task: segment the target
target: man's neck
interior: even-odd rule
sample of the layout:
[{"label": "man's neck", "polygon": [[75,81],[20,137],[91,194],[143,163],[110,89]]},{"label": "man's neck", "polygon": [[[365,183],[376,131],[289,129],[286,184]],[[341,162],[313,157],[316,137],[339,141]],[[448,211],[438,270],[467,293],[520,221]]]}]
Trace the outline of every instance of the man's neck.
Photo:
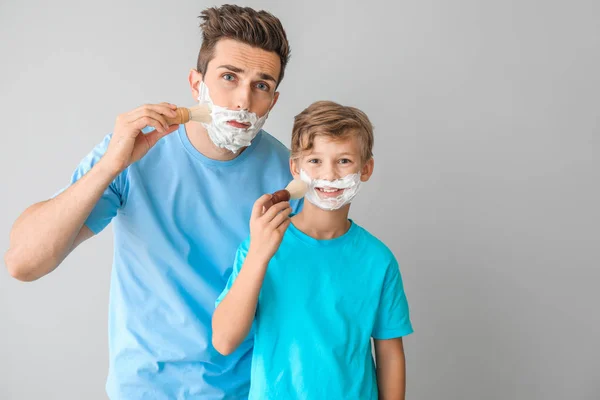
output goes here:
[{"label": "man's neck", "polygon": [[212,142],[205,127],[196,122],[191,121],[185,124],[185,130],[191,144],[203,155],[208,158],[219,161],[229,161],[234,159],[240,155],[245,149],[245,147],[236,153],[234,153],[226,149],[218,147]]},{"label": "man's neck", "polygon": [[305,199],[303,209],[296,215],[292,217],[292,221],[295,227],[312,238],[320,240],[327,240],[336,238],[345,234],[349,229],[351,224],[348,218],[350,204],[337,210],[327,211],[320,209]]}]

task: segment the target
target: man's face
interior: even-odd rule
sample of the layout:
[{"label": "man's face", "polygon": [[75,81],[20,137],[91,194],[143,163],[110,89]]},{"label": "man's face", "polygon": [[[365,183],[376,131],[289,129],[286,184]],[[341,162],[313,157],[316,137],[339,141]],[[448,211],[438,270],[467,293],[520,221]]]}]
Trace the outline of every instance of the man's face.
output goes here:
[{"label": "man's face", "polygon": [[[291,170],[295,178],[299,178],[301,168],[312,178],[332,181],[343,178],[349,175],[357,173],[361,174],[361,181],[365,182],[369,179],[373,171],[373,158],[364,164],[361,159],[361,147],[359,139],[355,135],[345,138],[333,139],[320,135],[314,138],[312,149],[303,152],[300,158],[291,162]],[[342,194],[343,190],[335,190],[331,188],[320,187],[316,189],[321,198],[337,197]]]},{"label": "man's face", "polygon": [[[280,71],[280,59],[276,53],[267,51],[230,39],[222,39],[215,45],[214,57],[208,64],[205,77],[193,69],[190,74],[190,81],[194,97],[198,98],[200,82],[204,78],[204,83],[208,87],[210,96],[215,105],[233,110],[248,110],[256,114],[259,118],[265,115],[276,103],[279,93],[275,91]],[[232,126],[240,128],[246,127],[231,120]]]}]

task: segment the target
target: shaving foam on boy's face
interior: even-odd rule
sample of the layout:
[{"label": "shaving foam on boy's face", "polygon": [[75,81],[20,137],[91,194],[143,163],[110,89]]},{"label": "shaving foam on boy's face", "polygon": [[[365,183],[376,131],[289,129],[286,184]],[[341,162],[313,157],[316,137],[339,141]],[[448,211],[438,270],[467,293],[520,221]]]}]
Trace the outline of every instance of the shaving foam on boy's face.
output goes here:
[{"label": "shaving foam on boy's face", "polygon": [[356,137],[334,140],[324,135],[317,135],[313,140],[312,145],[309,150],[302,151],[301,155],[294,160],[295,168],[301,179],[309,186],[304,199],[324,210],[337,210],[350,203],[358,193],[362,183],[362,169],[363,163],[361,158],[360,143]]},{"label": "shaving foam on boy's face", "polygon": [[300,169],[300,177],[308,186],[308,190],[305,195],[305,199],[323,210],[336,210],[351,202],[358,192],[361,184],[361,177],[359,173],[350,174],[338,179],[333,180],[319,179],[315,179],[309,175],[304,169]]},{"label": "shaving foam on boy's face", "polygon": [[265,122],[268,117],[268,112],[260,118],[254,113],[247,110],[231,110],[214,104],[209,94],[209,90],[203,80],[200,84],[198,100],[200,104],[207,104],[210,106],[212,119],[211,123],[201,123],[207,130],[209,137],[217,147],[225,148],[234,153],[245,147],[250,146],[252,141],[260,131]]}]

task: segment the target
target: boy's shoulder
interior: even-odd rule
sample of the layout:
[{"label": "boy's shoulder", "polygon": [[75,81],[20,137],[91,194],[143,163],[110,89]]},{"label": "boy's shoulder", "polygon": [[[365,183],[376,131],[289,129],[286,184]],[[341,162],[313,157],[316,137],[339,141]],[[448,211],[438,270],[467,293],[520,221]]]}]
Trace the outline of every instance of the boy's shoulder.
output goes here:
[{"label": "boy's shoulder", "polygon": [[354,246],[357,254],[367,254],[370,258],[373,257],[378,259],[382,262],[386,262],[388,263],[395,260],[395,256],[389,247],[380,239],[363,227],[352,221],[355,224],[357,232],[355,236]]}]

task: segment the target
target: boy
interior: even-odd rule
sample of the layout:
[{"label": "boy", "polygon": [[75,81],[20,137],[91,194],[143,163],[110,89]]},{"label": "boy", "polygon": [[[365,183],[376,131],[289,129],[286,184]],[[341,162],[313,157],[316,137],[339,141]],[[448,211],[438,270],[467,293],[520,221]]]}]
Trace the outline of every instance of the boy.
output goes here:
[{"label": "boy", "polygon": [[[413,332],[397,260],[384,244],[348,218],[350,203],[357,193],[362,182],[368,181],[374,169],[372,124],[362,111],[330,102],[316,102],[296,116],[293,129],[290,168],[294,177],[303,179],[309,186],[302,211],[292,216],[289,203],[279,203],[263,212],[270,195],[263,196],[255,203],[250,221],[250,238],[240,245],[228,284],[218,300],[213,319],[213,346],[223,355],[231,354],[246,338],[254,327],[254,349],[251,373],[250,399],[393,399],[403,399],[405,390],[405,361],[401,337]],[[374,339],[377,364],[375,369],[371,351],[371,338]]]}]

